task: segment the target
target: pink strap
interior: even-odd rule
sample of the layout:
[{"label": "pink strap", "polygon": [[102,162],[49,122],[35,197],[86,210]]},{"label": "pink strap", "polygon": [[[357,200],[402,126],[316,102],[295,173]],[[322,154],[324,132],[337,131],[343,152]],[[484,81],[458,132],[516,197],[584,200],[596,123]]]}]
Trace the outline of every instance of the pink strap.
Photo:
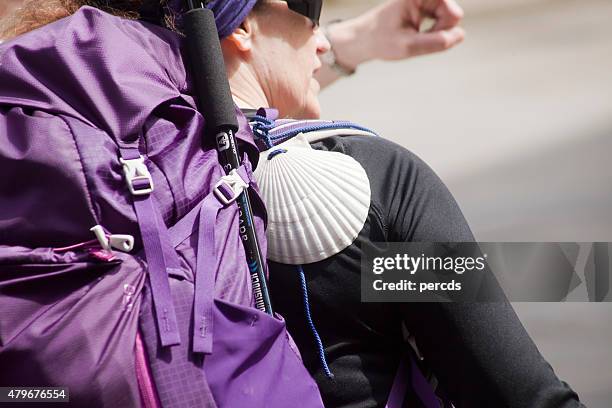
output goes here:
[{"label": "pink strap", "polygon": [[141,400],[143,408],[161,408],[157,395],[150,371],[147,359],[139,330],[137,332],[135,346],[135,362],[136,374]]}]

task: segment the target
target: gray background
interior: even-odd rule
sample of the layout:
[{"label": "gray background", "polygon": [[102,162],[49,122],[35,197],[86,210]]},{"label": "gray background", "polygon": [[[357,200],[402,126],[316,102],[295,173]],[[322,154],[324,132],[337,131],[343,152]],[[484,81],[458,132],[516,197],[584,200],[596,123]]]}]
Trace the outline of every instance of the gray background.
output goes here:
[{"label": "gray background", "polygon": [[[465,43],[447,53],[394,63],[374,62],[360,68],[354,77],[335,84],[321,94],[324,118],[351,119],[374,129],[418,154],[438,173],[456,197],[479,241],[612,241],[612,0],[466,0],[460,2],[466,12],[465,24],[467,35]],[[561,378],[571,384],[588,407],[612,408],[612,304],[566,303],[515,303],[516,311],[541,351]],[[355,15],[378,2],[361,0],[326,1],[323,20]]]}]

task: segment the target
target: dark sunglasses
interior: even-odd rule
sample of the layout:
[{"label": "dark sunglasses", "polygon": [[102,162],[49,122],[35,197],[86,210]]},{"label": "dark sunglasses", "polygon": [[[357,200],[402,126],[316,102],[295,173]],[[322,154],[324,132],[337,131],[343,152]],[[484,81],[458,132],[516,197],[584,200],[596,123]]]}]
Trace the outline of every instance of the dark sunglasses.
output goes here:
[{"label": "dark sunglasses", "polygon": [[319,20],[321,12],[323,0],[284,0],[288,5],[289,9],[302,15],[310,19],[315,25],[319,26]]}]

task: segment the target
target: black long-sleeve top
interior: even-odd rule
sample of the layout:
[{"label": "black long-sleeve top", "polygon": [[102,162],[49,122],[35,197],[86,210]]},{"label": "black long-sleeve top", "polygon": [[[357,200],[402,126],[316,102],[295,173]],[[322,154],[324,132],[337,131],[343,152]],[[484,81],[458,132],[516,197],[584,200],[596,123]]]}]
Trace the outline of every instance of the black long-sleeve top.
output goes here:
[{"label": "black long-sleeve top", "polygon": [[[378,241],[414,241],[433,242],[474,241],[473,236],[457,204],[443,183],[429,167],[415,155],[398,145],[378,137],[359,136],[330,137],[313,145],[317,149],[341,152],[354,158],[363,166],[369,178],[372,193],[370,209],[365,225],[354,243],[341,252],[325,260],[303,266],[306,278],[313,320],[324,345],[325,354],[334,378],[328,378],[324,372],[314,338],[306,320],[300,286],[300,278],[295,266],[270,263],[270,288],[275,309],[285,317],[288,327],[300,350],[305,364],[318,383],[326,406],[348,408],[384,407],[401,357],[407,346],[403,339],[402,322],[414,337],[426,363],[438,379],[441,387],[457,408],[472,407],[513,408],[573,407],[582,406],[569,386],[558,379],[550,366],[541,355],[508,302],[482,303],[361,303],[360,298],[360,262],[364,248]],[[409,395],[405,405],[412,407],[418,406],[415,395]]]}]

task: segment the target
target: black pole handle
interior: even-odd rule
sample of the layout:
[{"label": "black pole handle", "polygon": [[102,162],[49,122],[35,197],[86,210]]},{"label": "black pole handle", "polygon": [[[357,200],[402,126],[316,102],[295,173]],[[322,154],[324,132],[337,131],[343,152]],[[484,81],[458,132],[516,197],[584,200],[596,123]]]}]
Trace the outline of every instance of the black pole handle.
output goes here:
[{"label": "black pole handle", "polygon": [[238,124],[226,72],[213,12],[206,8],[193,8],[183,15],[191,68],[198,106],[206,120],[207,130],[213,134],[223,131],[231,130],[235,133],[238,129]]}]

